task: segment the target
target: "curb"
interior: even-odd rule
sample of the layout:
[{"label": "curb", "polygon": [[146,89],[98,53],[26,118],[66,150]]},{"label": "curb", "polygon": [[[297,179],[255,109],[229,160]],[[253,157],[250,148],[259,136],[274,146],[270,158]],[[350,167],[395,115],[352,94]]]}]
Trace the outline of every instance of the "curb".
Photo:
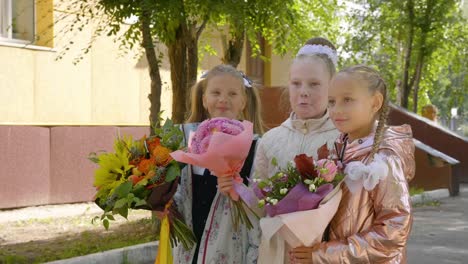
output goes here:
[{"label": "curb", "polygon": [[435,189],[437,190],[426,191],[420,194],[415,195],[411,197],[411,201],[413,205],[415,204],[419,204],[434,201],[440,200],[441,199],[450,197],[449,190],[447,189]]},{"label": "curb", "polygon": [[150,264],[154,263],[156,257],[156,253],[158,248],[158,242],[151,242],[143,244],[111,250],[72,258],[48,262],[45,264]]}]

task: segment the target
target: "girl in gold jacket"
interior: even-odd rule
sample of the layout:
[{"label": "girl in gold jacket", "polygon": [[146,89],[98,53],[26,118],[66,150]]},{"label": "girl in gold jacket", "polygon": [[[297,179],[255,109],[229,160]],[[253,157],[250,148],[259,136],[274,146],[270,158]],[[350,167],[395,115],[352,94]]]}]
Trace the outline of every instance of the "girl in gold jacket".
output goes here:
[{"label": "girl in gold jacket", "polygon": [[414,175],[414,146],[410,127],[406,125],[394,127],[385,126],[388,108],[387,87],[378,72],[367,66],[358,65],[343,70],[334,77],[329,92],[329,106],[330,116],[336,127],[342,134],[336,142],[337,154],[344,164],[347,177],[342,187],[343,195],[338,211],[332,220],[324,242],[310,247],[294,248],[290,253],[291,263],[406,263],[406,245],[412,225],[411,205],[408,182]]}]

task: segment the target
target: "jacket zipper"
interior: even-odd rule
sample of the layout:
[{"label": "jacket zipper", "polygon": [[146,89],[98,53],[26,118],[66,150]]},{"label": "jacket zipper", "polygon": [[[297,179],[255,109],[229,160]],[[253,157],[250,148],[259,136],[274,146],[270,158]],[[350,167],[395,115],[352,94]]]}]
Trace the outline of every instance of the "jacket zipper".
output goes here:
[{"label": "jacket zipper", "polygon": [[[302,140],[300,146],[299,153],[305,153],[304,148],[304,144],[306,133],[302,133]],[[307,124],[306,126],[305,122],[302,129],[307,129]],[[303,132],[302,130],[301,132]]]}]

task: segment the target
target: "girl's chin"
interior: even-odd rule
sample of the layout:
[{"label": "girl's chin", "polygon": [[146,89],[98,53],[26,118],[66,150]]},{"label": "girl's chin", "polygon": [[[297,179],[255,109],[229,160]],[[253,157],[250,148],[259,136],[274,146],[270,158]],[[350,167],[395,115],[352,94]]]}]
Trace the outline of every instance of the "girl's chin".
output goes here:
[{"label": "girl's chin", "polygon": [[230,113],[226,112],[218,112],[214,114],[216,115],[212,117],[215,117],[213,118],[219,117],[231,119],[238,119],[235,116]]},{"label": "girl's chin", "polygon": [[300,110],[302,109],[297,109],[297,111],[294,111],[298,119],[314,119],[321,118],[325,112],[325,109],[322,113],[322,111],[315,111],[315,109],[309,109],[308,111]]}]

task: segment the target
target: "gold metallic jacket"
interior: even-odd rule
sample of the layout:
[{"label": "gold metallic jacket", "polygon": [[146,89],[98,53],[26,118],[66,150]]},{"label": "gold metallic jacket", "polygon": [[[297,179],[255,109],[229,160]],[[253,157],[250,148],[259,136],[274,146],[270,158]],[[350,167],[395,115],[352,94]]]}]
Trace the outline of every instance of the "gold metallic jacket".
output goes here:
[{"label": "gold metallic jacket", "polygon": [[[384,155],[389,167],[389,175],[378,183],[376,187],[370,191],[363,189],[351,194],[345,184],[342,185],[343,197],[337,212],[330,224],[329,241],[317,245],[317,249],[312,253],[313,263],[406,263],[406,245],[411,229],[412,221],[410,195],[407,181],[412,179],[415,171],[414,152],[411,129],[408,125],[387,128],[377,153]],[[373,133],[369,137],[354,141],[346,146],[343,158],[344,164],[353,161],[365,161],[371,151],[374,138]],[[340,137],[337,141],[338,150],[344,146],[344,138]]]}]

